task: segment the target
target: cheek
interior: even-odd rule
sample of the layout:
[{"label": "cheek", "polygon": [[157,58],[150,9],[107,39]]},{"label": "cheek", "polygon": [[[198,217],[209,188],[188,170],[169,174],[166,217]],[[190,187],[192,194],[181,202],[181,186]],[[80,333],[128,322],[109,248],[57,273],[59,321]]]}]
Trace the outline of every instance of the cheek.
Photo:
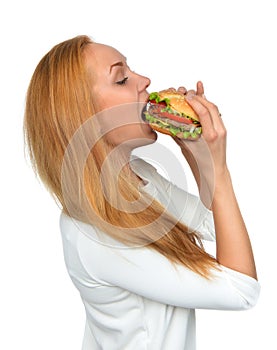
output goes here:
[{"label": "cheek", "polygon": [[104,133],[110,131],[119,129],[123,130],[127,130],[123,133],[131,132],[132,134],[141,129],[142,122],[141,117],[141,112],[142,108],[139,104],[135,103],[125,103],[119,104],[112,106],[108,106],[108,102],[105,109],[99,113],[98,112],[98,116],[101,126],[101,128]]},{"label": "cheek", "polygon": [[126,104],[128,103],[137,102],[137,95],[128,90],[123,88],[117,87],[116,87],[112,89],[108,89],[104,91],[99,91],[96,96],[97,97],[97,101],[98,111]]},{"label": "cheek", "polygon": [[97,96],[97,112],[100,112],[106,109],[112,108],[112,107],[116,105],[116,99],[109,95],[102,94],[104,95]]},{"label": "cheek", "polygon": [[137,140],[137,142],[142,143],[149,139],[153,139],[155,135],[150,127],[142,121],[141,116],[143,105],[136,103],[126,103],[126,99],[120,104],[118,99],[116,99],[117,103],[115,105],[115,100],[113,96],[109,96],[103,104],[101,104],[103,110],[97,114],[99,122],[101,135],[105,137],[110,144],[118,145],[131,140]]}]

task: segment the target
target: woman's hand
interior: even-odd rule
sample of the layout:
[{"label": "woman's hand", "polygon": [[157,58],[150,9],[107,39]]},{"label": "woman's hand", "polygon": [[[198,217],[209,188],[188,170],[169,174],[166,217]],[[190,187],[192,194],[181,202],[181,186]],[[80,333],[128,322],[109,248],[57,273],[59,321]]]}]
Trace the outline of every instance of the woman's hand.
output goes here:
[{"label": "woman's hand", "polygon": [[188,97],[191,95],[196,95],[205,97],[204,96],[204,87],[202,82],[200,81],[198,81],[196,87],[196,91],[194,90],[188,90],[184,87],[183,86],[178,88],[178,92],[182,93]]},{"label": "woman's hand", "polygon": [[231,177],[226,162],[226,130],[219,111],[216,105],[208,101],[204,95],[204,89],[202,83],[198,83],[196,92],[191,91],[187,91],[183,88],[178,89],[185,94],[189,103],[198,115],[202,128],[202,136],[197,140],[192,141],[174,138],[176,142],[180,147],[190,166],[197,182],[201,199],[204,204],[212,209],[214,218],[216,237],[216,256],[219,263],[225,266],[255,278],[257,277],[254,259],[250,241],[245,224],[238,205],[232,184]]},{"label": "woman's hand", "polygon": [[206,99],[204,95],[204,88],[202,83],[198,81],[196,91],[192,90],[187,91],[184,87],[180,87],[178,90],[186,95],[188,103],[189,103],[198,115],[202,128],[202,134],[200,138],[192,141],[173,137],[175,141],[180,147],[182,152],[189,164],[196,180],[202,200],[204,201],[206,205],[211,206],[212,194],[215,188],[216,182],[220,177],[228,174],[228,171],[226,161],[226,130],[219,111],[216,105]]}]

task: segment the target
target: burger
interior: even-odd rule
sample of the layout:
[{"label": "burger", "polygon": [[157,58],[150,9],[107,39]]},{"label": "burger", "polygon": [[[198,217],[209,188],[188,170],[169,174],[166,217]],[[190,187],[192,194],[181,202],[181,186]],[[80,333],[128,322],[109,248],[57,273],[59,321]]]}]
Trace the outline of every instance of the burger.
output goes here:
[{"label": "burger", "polygon": [[151,128],[159,132],[184,139],[195,140],[201,136],[202,129],[197,115],[187,101],[185,95],[173,89],[168,89],[157,92],[152,92],[149,96],[147,105],[144,114],[144,120],[148,122]]}]

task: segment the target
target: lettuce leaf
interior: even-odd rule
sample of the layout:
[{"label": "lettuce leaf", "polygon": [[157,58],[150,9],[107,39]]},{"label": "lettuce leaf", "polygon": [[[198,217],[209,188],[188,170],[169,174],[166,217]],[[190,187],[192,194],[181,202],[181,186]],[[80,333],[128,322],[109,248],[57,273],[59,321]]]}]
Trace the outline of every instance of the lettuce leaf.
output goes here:
[{"label": "lettuce leaf", "polygon": [[162,98],[164,99],[160,98],[160,97],[158,93],[159,92],[154,92],[150,93],[150,94],[148,99],[151,100],[155,100],[157,104],[158,103],[161,102],[165,102],[168,107],[170,100],[167,98]]}]

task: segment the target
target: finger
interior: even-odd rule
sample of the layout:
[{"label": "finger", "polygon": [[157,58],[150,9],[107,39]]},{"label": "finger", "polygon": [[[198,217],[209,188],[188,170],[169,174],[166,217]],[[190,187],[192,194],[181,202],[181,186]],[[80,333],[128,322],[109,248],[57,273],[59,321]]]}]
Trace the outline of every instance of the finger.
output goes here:
[{"label": "finger", "polygon": [[187,89],[184,87],[182,86],[178,88],[177,91],[185,95],[186,93],[187,95]]},{"label": "finger", "polygon": [[200,96],[204,96],[204,87],[202,82],[200,81],[197,82],[196,94]]},{"label": "finger", "polygon": [[[200,96],[197,95],[193,97],[188,101],[192,106],[192,107],[198,115],[201,123],[203,127],[203,121],[201,121],[201,114],[204,115],[204,118],[208,118],[205,115],[209,114],[209,117],[212,123],[213,127],[216,132],[225,133],[226,131],[222,118],[217,106],[204,98]],[[196,102],[197,102],[196,107],[192,104]],[[195,108],[201,109],[198,111]],[[204,110],[206,109],[207,111]]]},{"label": "finger", "polygon": [[188,90],[186,94],[186,95],[188,98],[193,97],[196,93],[196,91],[191,89],[192,90]]},{"label": "finger", "polygon": [[[206,105],[204,105],[203,101],[200,100],[199,96],[196,95],[187,100],[189,101],[188,102],[197,114],[199,118],[199,120],[202,126],[202,136],[207,140],[211,140],[215,138],[217,133],[213,122],[212,113]],[[204,100],[202,97],[201,99]]]},{"label": "finger", "polygon": [[225,129],[223,121],[221,117],[221,113],[220,113],[218,108],[216,105],[209,101],[207,99],[200,96],[195,96],[196,101],[197,100],[205,106],[208,110],[212,119],[213,124],[216,130],[219,130],[223,128]]}]

